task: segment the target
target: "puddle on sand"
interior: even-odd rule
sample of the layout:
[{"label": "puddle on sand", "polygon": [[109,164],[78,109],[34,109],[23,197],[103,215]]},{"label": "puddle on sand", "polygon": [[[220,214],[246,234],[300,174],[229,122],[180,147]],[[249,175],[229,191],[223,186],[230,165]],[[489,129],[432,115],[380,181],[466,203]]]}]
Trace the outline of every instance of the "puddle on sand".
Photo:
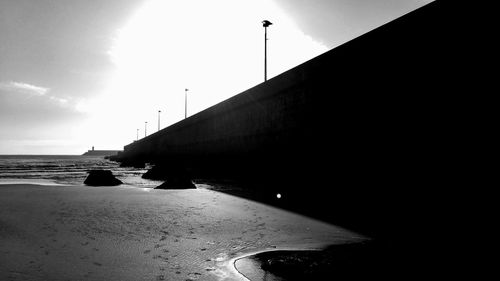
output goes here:
[{"label": "puddle on sand", "polygon": [[274,248],[252,252],[232,259],[231,263],[236,271],[245,279],[242,280],[259,281],[281,281],[286,280],[281,277],[275,275],[268,271],[262,269],[261,267],[262,263],[254,257],[259,254],[271,252],[286,251],[319,251],[319,249],[309,249],[287,248]]}]

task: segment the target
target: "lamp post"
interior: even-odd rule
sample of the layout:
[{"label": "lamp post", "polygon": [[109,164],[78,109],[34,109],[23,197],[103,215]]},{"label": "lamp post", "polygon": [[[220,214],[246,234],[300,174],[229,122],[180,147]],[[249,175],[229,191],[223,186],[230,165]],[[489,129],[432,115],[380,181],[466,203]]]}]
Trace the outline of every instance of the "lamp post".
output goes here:
[{"label": "lamp post", "polygon": [[139,129],[136,129],[136,140],[138,140],[139,134]]},{"label": "lamp post", "polygon": [[185,120],[187,117],[187,94],[188,90],[186,87],[185,92]]},{"label": "lamp post", "polygon": [[264,81],[267,81],[267,39],[267,27],[268,27],[273,24],[269,21],[267,20],[263,20],[262,23],[265,30],[264,51]]},{"label": "lamp post", "polygon": [[145,125],[145,138],[147,135],[147,123],[148,123],[146,120]]},{"label": "lamp post", "polygon": [[160,118],[161,110],[158,110],[158,131],[160,131]]}]

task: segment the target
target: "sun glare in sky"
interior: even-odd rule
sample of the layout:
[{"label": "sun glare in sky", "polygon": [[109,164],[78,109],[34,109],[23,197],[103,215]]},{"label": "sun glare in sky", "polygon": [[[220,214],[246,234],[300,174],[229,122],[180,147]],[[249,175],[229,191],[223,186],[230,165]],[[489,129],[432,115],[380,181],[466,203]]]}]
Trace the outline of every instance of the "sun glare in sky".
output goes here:
[{"label": "sun glare in sky", "polygon": [[145,121],[148,135],[158,131],[158,112],[161,111],[161,129],[185,119],[185,89],[189,89],[187,97],[187,113],[188,117],[257,85],[264,81],[264,28],[261,21],[267,20],[273,23],[268,29],[268,80],[362,34],[432,1],[428,0],[318,0],[314,1],[294,0],[117,0],[96,1],[79,0],[25,0],[21,1],[0,1],[0,150],[0,154],[80,154],[94,146],[97,150],[118,149],[145,135]]},{"label": "sun glare in sky", "polygon": [[171,1],[153,0],[148,2],[137,11],[124,27],[118,30],[108,53],[116,68],[115,74],[98,98],[81,102],[78,109],[89,114],[90,118],[82,130],[82,138],[93,136],[88,141],[101,147],[120,148],[136,139],[137,128],[141,130],[139,136],[144,138],[145,122],[149,122],[147,128],[148,135],[158,130],[158,110],[161,110],[161,129],[184,118],[184,90],[188,88],[188,117],[262,82],[264,78],[263,64],[264,56],[264,29],[261,23],[264,19],[274,23],[268,30],[268,79],[327,51],[326,47],[302,33],[280,9],[270,1],[261,0],[243,1],[225,0],[205,1],[197,0]]}]

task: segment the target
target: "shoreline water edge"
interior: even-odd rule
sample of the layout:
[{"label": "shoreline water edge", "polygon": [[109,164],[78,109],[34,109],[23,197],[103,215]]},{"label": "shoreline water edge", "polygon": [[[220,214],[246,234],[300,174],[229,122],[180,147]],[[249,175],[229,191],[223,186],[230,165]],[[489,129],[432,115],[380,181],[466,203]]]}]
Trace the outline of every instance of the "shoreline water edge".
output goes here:
[{"label": "shoreline water edge", "polygon": [[148,170],[145,168],[120,167],[119,163],[106,159],[102,156],[62,155],[0,155],[0,183],[29,183],[47,185],[47,184],[62,185],[82,185],[90,170],[94,170],[98,169],[109,170],[127,185],[142,187],[155,187],[163,182],[141,178],[141,176]]}]

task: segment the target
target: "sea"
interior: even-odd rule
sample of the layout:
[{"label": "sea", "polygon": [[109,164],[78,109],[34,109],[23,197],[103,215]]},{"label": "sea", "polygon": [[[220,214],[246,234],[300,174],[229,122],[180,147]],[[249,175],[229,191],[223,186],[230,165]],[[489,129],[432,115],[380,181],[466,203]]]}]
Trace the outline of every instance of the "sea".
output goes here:
[{"label": "sea", "polygon": [[106,159],[102,156],[59,155],[0,155],[0,184],[30,184],[53,185],[82,185],[88,174],[88,170],[101,169],[111,170],[114,175],[126,185],[147,188],[153,188],[161,184],[161,181],[148,180],[140,177],[146,172],[148,167],[144,168],[120,167],[119,163]]}]

